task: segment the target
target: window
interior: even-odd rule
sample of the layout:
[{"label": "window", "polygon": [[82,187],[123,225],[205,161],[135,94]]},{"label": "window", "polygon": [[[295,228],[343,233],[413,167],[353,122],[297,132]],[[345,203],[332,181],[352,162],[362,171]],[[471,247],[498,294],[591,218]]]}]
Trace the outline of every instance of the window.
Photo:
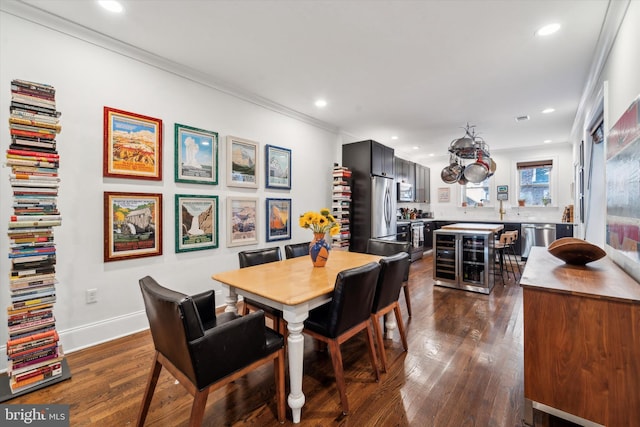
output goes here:
[{"label": "window", "polygon": [[524,200],[526,206],[546,206],[552,203],[551,196],[552,192],[551,183],[553,164],[553,160],[540,160],[542,161],[517,162],[518,182],[518,200]]},{"label": "window", "polygon": [[485,180],[479,183],[468,183],[461,187],[462,202],[464,206],[482,206],[487,205],[490,201],[490,178],[486,178]]}]

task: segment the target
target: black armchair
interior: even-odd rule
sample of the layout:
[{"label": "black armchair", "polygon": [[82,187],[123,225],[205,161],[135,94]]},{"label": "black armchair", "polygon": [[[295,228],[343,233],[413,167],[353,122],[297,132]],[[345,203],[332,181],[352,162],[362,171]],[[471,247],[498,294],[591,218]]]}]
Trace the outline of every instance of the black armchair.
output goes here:
[{"label": "black armchair", "polygon": [[277,409],[278,420],[284,423],[285,411],[284,367],[284,340],[282,336],[266,328],[262,311],[243,317],[227,312],[216,317],[214,292],[210,291],[192,296],[188,296],[161,286],[153,278],[146,276],[139,281],[155,349],[155,354],[137,423],[138,427],[144,424],[162,367],[166,368],[187,390],[194,397],[189,424],[193,426],[201,425],[209,392],[222,387],[262,365],[273,361],[275,374]]},{"label": "black armchair", "polygon": [[[244,268],[282,260],[281,256],[280,247],[276,247],[242,251],[238,253],[240,268]],[[286,334],[286,329],[282,311],[253,300],[244,297],[243,315],[247,315],[251,309],[264,311],[266,317],[270,318],[273,323],[273,329],[284,335]]]},{"label": "black armchair", "polygon": [[310,242],[304,242],[306,243],[290,244],[284,246],[286,259],[289,259],[309,255],[309,248]]},{"label": "black armchair", "polygon": [[[388,256],[393,255],[399,252],[405,252],[409,255],[410,246],[410,242],[404,242],[380,239],[369,239],[367,243],[366,253],[381,256]],[[412,317],[412,312],[410,294],[408,287],[408,282],[410,266],[411,262],[409,257],[406,262],[405,269],[403,275],[403,289],[409,317]]]},{"label": "black armchair", "polygon": [[395,315],[402,343],[405,351],[409,350],[403,321],[398,302],[400,291],[402,287],[403,280],[406,262],[409,258],[408,254],[403,251],[394,255],[380,259],[381,269],[373,302],[371,315],[376,339],[381,355],[381,363],[383,372],[386,372],[387,362],[382,329],[380,325],[380,318],[393,310]]},{"label": "black armchair", "polygon": [[366,330],[369,353],[377,382],[379,378],[379,374],[372,330],[371,309],[381,264],[371,263],[363,266],[342,271],[337,276],[333,296],[331,301],[311,311],[308,318],[304,323],[304,328],[303,332],[318,340],[328,344],[335,375],[336,383],[340,397],[343,413],[348,415],[349,409],[347,397],[340,345],[361,331]]}]

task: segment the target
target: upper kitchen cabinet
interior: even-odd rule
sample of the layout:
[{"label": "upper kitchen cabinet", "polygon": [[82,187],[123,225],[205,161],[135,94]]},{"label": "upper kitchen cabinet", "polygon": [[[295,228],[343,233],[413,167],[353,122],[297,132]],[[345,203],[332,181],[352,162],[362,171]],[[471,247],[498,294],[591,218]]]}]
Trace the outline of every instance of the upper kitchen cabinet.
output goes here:
[{"label": "upper kitchen cabinet", "polygon": [[368,170],[373,175],[394,178],[394,149],[383,145],[373,140],[367,140],[343,145],[342,149],[343,157],[343,165],[347,166],[354,170]]},{"label": "upper kitchen cabinet", "polygon": [[410,184],[412,187],[415,186],[415,170],[414,163],[395,156],[395,176],[396,182]]},{"label": "upper kitchen cabinet", "polygon": [[415,201],[421,203],[430,203],[430,169],[424,165],[415,164]]}]

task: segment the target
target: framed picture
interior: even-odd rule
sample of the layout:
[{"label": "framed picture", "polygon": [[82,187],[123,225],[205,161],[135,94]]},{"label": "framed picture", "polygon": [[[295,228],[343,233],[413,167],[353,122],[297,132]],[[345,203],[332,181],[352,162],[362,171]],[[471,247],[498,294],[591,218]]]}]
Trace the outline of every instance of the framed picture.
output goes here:
[{"label": "framed picture", "polygon": [[628,273],[636,279],[640,281],[640,189],[638,185],[638,167],[640,156],[640,96],[634,99],[626,110],[618,119],[608,132],[606,150],[606,222],[605,235],[608,255]]},{"label": "framed picture", "polygon": [[269,145],[265,145],[266,171],[266,188],[283,189],[291,189],[291,150],[285,148]]},{"label": "framed picture", "polygon": [[291,199],[286,199],[266,198],[266,209],[267,227],[266,240],[267,242],[280,240],[286,240],[291,239],[291,224],[290,220],[291,216]]},{"label": "framed picture", "polygon": [[228,220],[227,237],[227,246],[231,247],[236,246],[249,245],[258,243],[258,223],[257,219],[258,205],[258,198],[234,197],[227,197],[227,216]]},{"label": "framed picture", "polygon": [[175,199],[175,252],[184,252],[216,248],[218,247],[218,196],[190,195],[175,194]]},{"label": "framed picture", "polygon": [[117,192],[104,192],[104,262],[153,256],[162,255],[162,194]]},{"label": "framed picture", "polygon": [[128,178],[154,180],[162,181],[162,120],[111,108],[104,106],[104,113],[103,174],[105,177]]},{"label": "framed picture", "polygon": [[209,184],[213,185],[218,184],[218,135],[217,133],[175,123],[175,182],[180,182],[204,184]]},{"label": "framed picture", "polygon": [[450,188],[446,187],[440,187],[442,188],[438,188],[438,202],[442,203],[446,203],[450,202]]},{"label": "framed picture", "polygon": [[258,188],[258,143],[256,142],[231,136],[227,136],[227,185],[233,187]]}]

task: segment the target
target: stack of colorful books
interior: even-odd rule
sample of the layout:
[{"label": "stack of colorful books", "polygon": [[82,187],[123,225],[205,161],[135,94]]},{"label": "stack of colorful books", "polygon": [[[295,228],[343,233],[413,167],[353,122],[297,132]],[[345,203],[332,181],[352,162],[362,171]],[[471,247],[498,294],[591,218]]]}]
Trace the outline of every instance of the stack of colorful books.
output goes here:
[{"label": "stack of colorful books", "polygon": [[7,165],[11,168],[10,181],[13,193],[13,214],[10,219],[8,234],[10,242],[9,257],[11,261],[10,284],[10,295],[11,305],[7,308],[9,337],[7,345],[9,386],[14,393],[38,386],[61,376],[63,355],[55,325],[53,306],[56,300],[56,278],[55,274],[56,254],[53,227],[61,224],[61,217],[57,207],[59,155],[56,149],[56,136],[61,130],[59,122],[60,112],[56,111],[55,90],[53,86],[14,79],[11,84],[10,126],[11,144],[6,153]]}]

